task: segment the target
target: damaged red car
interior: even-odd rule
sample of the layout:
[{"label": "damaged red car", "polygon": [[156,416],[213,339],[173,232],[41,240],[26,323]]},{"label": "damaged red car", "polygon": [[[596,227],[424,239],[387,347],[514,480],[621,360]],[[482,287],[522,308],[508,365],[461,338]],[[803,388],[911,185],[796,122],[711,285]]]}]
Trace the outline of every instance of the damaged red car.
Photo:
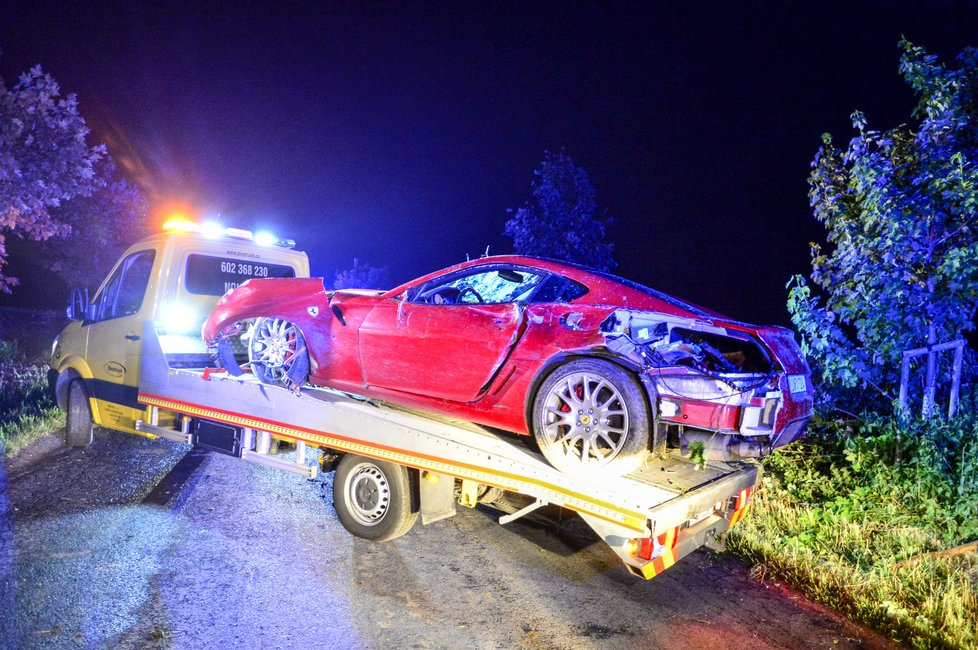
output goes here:
[{"label": "damaged red car", "polygon": [[801,436],[811,416],[813,396],[809,370],[790,330],[739,323],[655,290],[603,272],[559,262],[528,257],[502,256],[469,261],[425,276],[388,291],[327,290],[321,279],[253,279],[227,293],[204,325],[203,335],[222,364],[239,373],[233,347],[244,342],[253,374],[263,382],[297,386],[305,382],[457,417],[510,432],[532,435],[549,463],[566,472],[598,470],[621,474],[635,469],[650,452],[701,450],[708,461],[758,457]]}]

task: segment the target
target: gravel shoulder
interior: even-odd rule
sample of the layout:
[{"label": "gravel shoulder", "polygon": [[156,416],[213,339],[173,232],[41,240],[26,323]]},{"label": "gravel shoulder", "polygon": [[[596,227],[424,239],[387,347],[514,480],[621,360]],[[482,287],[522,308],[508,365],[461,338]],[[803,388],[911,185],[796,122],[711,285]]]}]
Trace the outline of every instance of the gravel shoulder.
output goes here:
[{"label": "gravel shoulder", "polygon": [[48,435],[0,468],[0,609],[0,646],[11,648],[222,648],[226,647],[445,648],[674,648],[891,648],[892,642],[838,616],[777,585],[751,579],[745,566],[731,558],[700,550],[650,582],[636,580],[582,522],[573,518],[558,526],[516,523],[501,527],[493,510],[461,510],[456,517],[417,528],[398,540],[380,545],[353,538],[342,528],[331,507],[331,474],[309,481],[219,455],[190,451],[179,445],[100,430],[91,448],[70,449]]}]

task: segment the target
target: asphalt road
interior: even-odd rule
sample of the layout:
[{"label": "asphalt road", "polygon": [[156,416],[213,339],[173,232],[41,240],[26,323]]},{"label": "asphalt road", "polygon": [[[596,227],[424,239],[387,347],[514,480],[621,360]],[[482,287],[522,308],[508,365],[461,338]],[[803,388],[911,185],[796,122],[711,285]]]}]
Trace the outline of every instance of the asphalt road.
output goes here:
[{"label": "asphalt road", "polygon": [[588,648],[892,648],[887,640],[816,606],[782,588],[750,579],[748,569],[733,559],[700,550],[650,582],[634,579],[589,529],[574,518],[555,528],[519,522],[502,527],[491,509],[462,510],[456,517],[416,529],[396,541],[377,545],[348,535],[331,508],[331,474],[307,480],[219,455],[189,452],[179,445],[100,430],[92,447],[71,450],[49,435],[0,468],[0,646],[6,648]]}]

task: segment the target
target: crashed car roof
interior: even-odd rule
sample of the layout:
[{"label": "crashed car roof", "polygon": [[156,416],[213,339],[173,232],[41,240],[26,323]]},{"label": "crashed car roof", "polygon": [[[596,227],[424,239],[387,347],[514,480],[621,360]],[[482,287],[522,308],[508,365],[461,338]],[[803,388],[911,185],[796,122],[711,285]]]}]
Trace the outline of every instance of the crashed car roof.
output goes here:
[{"label": "crashed car roof", "polygon": [[386,292],[389,297],[397,296],[409,288],[426,282],[434,278],[468,268],[498,264],[529,267],[571,278],[586,285],[588,293],[571,301],[590,304],[609,304],[641,309],[645,309],[701,318],[718,319],[727,322],[736,322],[724,315],[611,273],[568,262],[536,257],[511,255],[484,257],[463,262],[410,281]]}]

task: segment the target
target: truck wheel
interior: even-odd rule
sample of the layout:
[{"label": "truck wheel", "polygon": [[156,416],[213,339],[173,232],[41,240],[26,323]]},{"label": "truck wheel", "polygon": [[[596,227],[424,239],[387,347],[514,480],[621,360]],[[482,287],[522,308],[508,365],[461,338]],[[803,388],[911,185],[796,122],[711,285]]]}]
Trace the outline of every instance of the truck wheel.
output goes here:
[{"label": "truck wheel", "polygon": [[600,359],[577,359],[559,367],[546,378],[536,395],[533,408],[533,433],[543,455],[556,469],[573,474],[603,474],[623,475],[638,468],[646,457],[649,445],[650,418],[644,393],[636,379],[621,367]]},{"label": "truck wheel", "polygon": [[69,446],[80,447],[90,445],[93,439],[93,424],[89,401],[84,385],[80,379],[74,379],[69,384],[67,392],[66,442]]},{"label": "truck wheel", "polygon": [[413,471],[399,465],[349,454],[342,457],[337,467],[333,481],[333,504],[341,523],[352,535],[373,541],[385,541],[394,539],[408,532],[417,520],[418,514],[417,509],[412,507],[415,478]]},{"label": "truck wheel", "polygon": [[256,321],[249,346],[249,358],[253,373],[263,383],[283,385],[290,387],[303,385],[308,380],[309,368],[308,354],[302,334],[296,325],[286,320],[275,318],[261,318]]}]

